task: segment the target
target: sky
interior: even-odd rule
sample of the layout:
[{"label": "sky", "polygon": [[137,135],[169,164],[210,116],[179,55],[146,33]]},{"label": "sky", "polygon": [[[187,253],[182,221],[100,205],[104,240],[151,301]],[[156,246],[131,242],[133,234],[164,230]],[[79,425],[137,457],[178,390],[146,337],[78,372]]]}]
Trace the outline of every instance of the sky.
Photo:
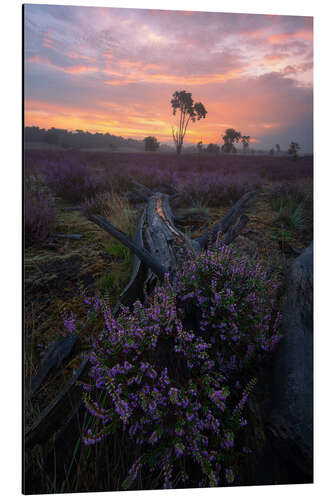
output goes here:
[{"label": "sky", "polygon": [[225,128],[234,128],[251,137],[251,145],[256,149],[268,149],[278,144],[285,150],[292,140],[300,144],[302,152],[312,153],[313,144],[313,17],[132,9],[38,5],[28,4],[24,8],[25,125],[46,128],[78,129],[106,133],[139,139],[152,135],[164,143],[172,143],[171,127],[176,124],[170,101],[175,90],[191,91],[194,102],[202,102],[207,110],[206,118],[190,124],[184,143],[221,143]]}]

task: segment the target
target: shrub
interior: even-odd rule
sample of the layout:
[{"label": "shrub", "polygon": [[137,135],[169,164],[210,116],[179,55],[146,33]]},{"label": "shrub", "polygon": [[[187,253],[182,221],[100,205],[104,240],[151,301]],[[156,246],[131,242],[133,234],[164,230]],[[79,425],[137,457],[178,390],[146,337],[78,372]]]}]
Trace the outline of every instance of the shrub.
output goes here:
[{"label": "shrub", "polygon": [[101,192],[103,193],[98,193],[94,196],[85,199],[83,205],[84,211],[86,215],[96,214],[105,215],[109,215],[111,210],[112,202],[112,197],[111,193]]},{"label": "shrub", "polygon": [[305,230],[311,224],[312,214],[310,209],[308,208],[312,206],[312,202],[306,192],[296,185],[286,184],[278,187],[273,190],[270,195],[270,201],[272,209],[278,213],[274,221],[285,227],[293,228],[297,230]]},{"label": "shrub", "polygon": [[84,400],[88,411],[95,417],[84,437],[85,445],[93,444],[122,429],[137,447],[136,454],[122,488],[129,488],[135,481],[140,469],[154,478],[156,484],[169,488],[181,483],[186,486],[214,486],[232,483],[237,475],[239,464],[247,450],[242,446],[246,424],[246,401],[255,384],[259,364],[265,360],[280,339],[278,330],[280,315],[275,309],[274,294],[276,282],[266,279],[265,271],[258,266],[252,270],[247,261],[239,259],[233,251],[218,242],[211,250],[199,255],[194,255],[185,263],[175,283],[156,288],[150,303],[145,307],[137,300],[132,310],[125,308],[117,318],[112,317],[110,309],[99,300],[89,301],[92,310],[104,315],[105,328],[95,340],[90,358],[92,386],[86,386]]},{"label": "shrub", "polygon": [[52,188],[57,195],[71,202],[80,202],[95,195],[103,189],[105,189],[105,185],[103,181],[103,173],[90,169],[85,164],[77,162],[70,162],[60,161],[57,163],[49,163],[43,166],[42,170],[47,184]]},{"label": "shrub", "polygon": [[121,230],[131,235],[134,234],[135,228],[136,216],[135,212],[131,209],[127,198],[116,193],[115,191],[111,193],[99,193],[92,197],[85,200],[83,205],[84,211],[86,215],[99,214],[109,218],[114,225]]},{"label": "shrub", "polygon": [[37,177],[27,176],[25,180],[24,201],[24,239],[26,247],[35,244],[40,244],[46,241],[51,235],[53,231],[56,214],[53,198],[50,193],[41,186]]}]

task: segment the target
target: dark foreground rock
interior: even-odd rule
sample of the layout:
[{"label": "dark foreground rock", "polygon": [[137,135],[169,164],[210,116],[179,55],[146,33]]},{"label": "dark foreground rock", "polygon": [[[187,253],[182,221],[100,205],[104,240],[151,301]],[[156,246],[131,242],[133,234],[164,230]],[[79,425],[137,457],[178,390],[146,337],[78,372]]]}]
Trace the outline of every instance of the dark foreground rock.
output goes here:
[{"label": "dark foreground rock", "polygon": [[271,395],[269,404],[264,413],[266,439],[259,462],[252,477],[249,482],[253,484],[266,484],[309,483],[313,482],[313,243],[302,254],[291,263],[287,276],[286,287],[286,298],[284,310],[283,331],[284,336],[274,359],[271,372],[268,377]]}]

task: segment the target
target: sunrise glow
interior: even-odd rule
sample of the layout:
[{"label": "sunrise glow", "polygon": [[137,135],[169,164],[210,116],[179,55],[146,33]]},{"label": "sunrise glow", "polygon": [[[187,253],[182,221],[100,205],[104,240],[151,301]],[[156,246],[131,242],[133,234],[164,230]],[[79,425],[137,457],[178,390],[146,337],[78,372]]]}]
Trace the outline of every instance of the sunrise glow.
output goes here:
[{"label": "sunrise glow", "polygon": [[88,130],[141,139],[148,135],[155,135],[159,141],[172,143],[171,128],[174,122],[169,101],[174,91],[183,89],[192,93],[194,99],[202,102],[208,112],[206,119],[192,125],[186,136],[186,142],[221,142],[221,135],[228,125],[249,135],[259,147],[267,148],[279,143],[285,148],[291,139],[300,142],[304,151],[312,152],[313,72],[313,18],[305,17],[277,16],[105,8],[74,7],[39,5],[25,5],[25,126],[33,126]]}]

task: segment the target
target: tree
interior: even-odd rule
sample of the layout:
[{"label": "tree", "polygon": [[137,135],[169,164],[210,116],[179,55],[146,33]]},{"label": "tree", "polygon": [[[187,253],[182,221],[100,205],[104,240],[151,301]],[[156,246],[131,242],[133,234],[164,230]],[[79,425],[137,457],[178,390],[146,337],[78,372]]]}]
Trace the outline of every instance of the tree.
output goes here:
[{"label": "tree", "polygon": [[294,161],[296,161],[298,157],[298,152],[300,149],[300,147],[298,143],[292,141],[290,144],[288,151],[288,154],[292,155]]},{"label": "tree", "polygon": [[199,141],[197,144],[197,149],[199,153],[202,153],[204,150],[202,141]]},{"label": "tree", "polygon": [[144,141],[145,151],[156,152],[158,149],[160,144],[155,137],[151,136],[147,136],[149,137],[144,138],[143,143]]},{"label": "tree", "polygon": [[278,144],[276,144],[276,153],[279,154],[280,154],[280,145]]},{"label": "tree", "polygon": [[271,148],[269,152],[271,154],[269,155],[274,155],[275,151],[274,148]]},{"label": "tree", "polygon": [[234,148],[234,143],[238,143],[242,138],[242,136],[241,132],[237,132],[235,129],[231,128],[230,129],[226,129],[225,134],[222,138],[224,142],[223,146],[222,147],[222,152],[227,153],[236,153],[237,151],[235,147]]},{"label": "tree", "polygon": [[174,116],[179,111],[177,115],[177,124],[176,128],[172,127],[172,131],[173,137],[176,147],[177,154],[180,154],[182,149],[184,137],[190,120],[194,122],[206,117],[207,112],[202,103],[197,101],[195,104],[192,98],[192,94],[184,90],[174,92],[171,102],[172,110]]},{"label": "tree", "polygon": [[243,150],[246,154],[248,151],[249,144],[250,140],[250,136],[242,136],[242,137],[241,141],[243,145]]},{"label": "tree", "polygon": [[215,154],[219,154],[220,150],[219,146],[217,144],[209,143],[205,151],[207,153]]}]

